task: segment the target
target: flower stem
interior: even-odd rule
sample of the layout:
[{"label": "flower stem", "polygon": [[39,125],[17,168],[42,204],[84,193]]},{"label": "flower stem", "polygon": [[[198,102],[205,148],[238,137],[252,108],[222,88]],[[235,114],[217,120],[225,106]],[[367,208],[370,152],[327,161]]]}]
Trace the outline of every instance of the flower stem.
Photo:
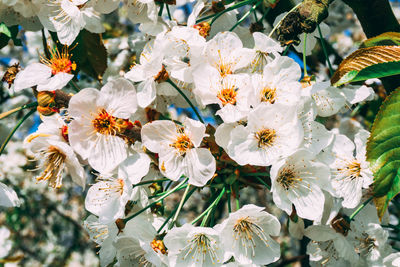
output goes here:
[{"label": "flower stem", "polygon": [[126,223],[130,220],[137,216],[146,210],[152,207],[157,203],[164,199],[173,193],[181,189],[180,187],[187,182],[188,178],[186,178],[179,184],[174,188],[166,193],[164,195],[157,199],[153,202],[140,210],[134,214],[122,220]]},{"label": "flower stem", "polygon": [[[168,222],[177,211],[178,210],[178,206],[177,206],[166,219],[157,231],[157,233],[161,232],[161,231]],[[194,192],[194,191],[198,189],[195,186],[187,195],[184,200],[183,204],[183,206],[186,202]],[[173,223],[171,223],[168,228],[171,229],[173,227]]]},{"label": "flower stem", "polygon": [[307,71],[306,56],[306,49],[307,37],[307,33],[304,33],[304,37],[303,50],[303,63],[304,73],[304,77],[307,77],[308,75]]},{"label": "flower stem", "polygon": [[191,222],[191,224],[195,224],[197,222],[211,211],[212,208],[217,205],[220,200],[224,194],[226,190],[225,187],[224,187],[218,196],[208,208],[204,211],[197,217]]},{"label": "flower stem", "polygon": [[144,185],[149,184],[161,182],[168,181],[171,179],[165,178],[162,179],[155,180],[145,181],[141,182],[133,185],[133,187]]},{"label": "flower stem", "polygon": [[241,7],[246,5],[251,4],[255,2],[255,0],[247,0],[238,3],[230,7],[229,7],[215,15],[211,21],[210,24],[210,26],[221,16],[225,13],[230,11]]},{"label": "flower stem", "polygon": [[38,103],[39,102],[34,102],[13,109],[0,114],[0,120],[5,118],[19,111],[24,109],[37,107]]},{"label": "flower stem", "polygon": [[288,54],[290,47],[290,45],[291,44],[287,45],[283,53],[282,52],[282,56],[286,56]]},{"label": "flower stem", "polygon": [[169,20],[172,20],[172,17],[170,11],[169,6],[170,5],[166,4],[166,8]]},{"label": "flower stem", "polygon": [[253,173],[242,173],[243,176],[265,176],[270,177],[270,174],[267,172],[255,172]]},{"label": "flower stem", "polygon": [[[149,199],[151,199],[164,196],[164,195],[169,193],[171,191],[165,191],[160,193],[149,197]],[[171,190],[174,190],[178,191],[182,189],[187,185],[185,185],[179,184],[175,187],[173,187],[175,188]]]},{"label": "flower stem", "polygon": [[271,189],[271,187],[264,181],[259,177],[257,176],[254,177],[262,184],[270,191]]},{"label": "flower stem", "polygon": [[355,216],[370,202],[373,198],[374,197],[371,197],[369,198],[365,201],[350,215],[349,220],[350,221],[352,221]]},{"label": "flower stem", "polygon": [[198,118],[203,124],[205,123],[201,116],[194,105],[193,104],[188,98],[182,91],[172,80],[168,79],[167,78],[167,82],[175,88],[178,92],[185,100],[190,106],[191,107]]},{"label": "flower stem", "polygon": [[164,3],[161,3],[160,8],[158,14],[158,16],[162,16],[164,5]]},{"label": "flower stem", "polygon": [[34,109],[32,109],[22,118],[14,128],[7,137],[6,139],[0,148],[0,155],[2,154],[6,146],[13,136],[17,130],[23,123],[23,122],[31,116],[36,110]]},{"label": "flower stem", "polygon": [[319,24],[318,23],[317,28],[319,33],[321,45],[329,68],[330,74],[332,76],[334,72],[333,73],[333,69],[328,56],[327,50],[325,44],[325,40],[322,34]]},{"label": "flower stem", "polygon": [[227,194],[227,198],[228,208],[229,213],[231,213],[232,210],[231,205],[231,192],[228,188]]},{"label": "flower stem", "polygon": [[77,85],[75,81],[71,80],[70,80],[69,84],[71,85],[75,92],[79,92],[80,90],[79,86]]},{"label": "flower stem", "polygon": [[251,14],[251,12],[255,11],[255,9],[263,2],[259,1],[256,4],[251,7],[251,9],[244,14],[230,29],[229,31],[232,31],[242,22]]},{"label": "flower stem", "polygon": [[281,20],[277,23],[269,34],[268,36],[271,37],[275,31],[279,26],[281,23],[287,16],[288,15],[296,9],[303,3],[301,2],[299,3],[290,10],[287,14],[283,16]]},{"label": "flower stem", "polygon": [[171,223],[173,225],[177,219],[180,212],[182,208],[185,201],[186,201],[186,197],[188,193],[190,188],[190,184],[187,184],[186,187],[185,191],[180,202],[177,210],[173,219]]}]

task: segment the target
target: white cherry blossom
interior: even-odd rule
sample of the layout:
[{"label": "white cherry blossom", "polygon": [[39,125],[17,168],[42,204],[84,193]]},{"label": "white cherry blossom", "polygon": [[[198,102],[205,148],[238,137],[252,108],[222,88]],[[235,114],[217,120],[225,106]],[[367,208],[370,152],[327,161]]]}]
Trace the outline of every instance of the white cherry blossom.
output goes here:
[{"label": "white cherry blossom", "polygon": [[34,63],[30,64],[24,69],[17,74],[14,83],[14,90],[19,91],[26,88],[36,86],[37,91],[52,91],[57,89],[61,89],[67,85],[69,81],[71,81],[74,75],[70,73],[76,69],[76,63],[71,61],[71,55],[65,46],[61,52],[56,48],[50,50],[51,55],[49,59],[42,57],[41,59],[41,63]]},{"label": "white cherry blossom", "polygon": [[229,217],[216,227],[220,232],[221,240],[225,254],[225,260],[227,260],[233,256],[236,262],[243,265],[247,264],[264,265],[277,261],[280,257],[280,246],[271,236],[275,236],[279,235],[281,225],[280,224],[276,217],[264,211],[264,208],[249,204],[244,206],[235,212],[229,214]]},{"label": "white cherry blossom", "polygon": [[302,141],[303,137],[303,129],[297,117],[296,107],[289,107],[276,104],[272,105],[266,103],[262,103],[249,113],[248,118],[247,126],[240,125],[234,128],[231,134],[227,152],[229,156],[241,165],[250,164],[261,166],[268,166],[280,159],[294,153]]},{"label": "white cherry blossom", "polygon": [[168,250],[168,259],[170,266],[183,267],[219,266],[222,266],[224,259],[224,251],[223,251],[219,233],[212,228],[204,227],[196,227],[190,224],[186,224],[181,227],[176,227],[170,230],[164,238],[164,242]]},{"label": "white cherry blossom", "polygon": [[125,140],[118,135],[123,130],[130,125],[128,118],[137,110],[136,101],[136,92],[134,86],[126,80],[120,78],[109,82],[99,91],[93,88],[87,88],[82,90],[71,98],[68,111],[73,120],[68,125],[70,143],[74,150],[84,159],[88,159],[89,164],[99,172],[104,173],[111,171],[128,156],[128,146]]},{"label": "white cherry blossom", "polygon": [[273,195],[273,199],[276,205],[290,215],[292,212],[292,204],[295,206],[298,216],[305,219],[315,220],[321,217],[323,211],[325,198],[321,188],[327,190],[329,186],[330,171],[328,166],[315,159],[313,154],[306,150],[299,150],[292,155],[272,165],[271,170],[271,175],[272,185],[271,190]]},{"label": "white cherry blossom", "polygon": [[142,137],[143,145],[151,151],[159,154],[159,167],[161,172],[168,178],[177,181],[183,174],[189,178],[189,183],[198,186],[204,186],[214,175],[216,168],[215,160],[211,153],[208,149],[199,147],[205,135],[205,126],[201,123],[192,119],[186,118],[183,126],[178,125],[171,121],[154,121],[143,126],[142,131]]},{"label": "white cherry blossom", "polygon": [[71,45],[74,41],[82,29],[85,29],[94,33],[101,33],[105,30],[100,21],[100,14],[95,10],[90,2],[86,0],[55,0],[43,5],[38,15],[41,22],[48,30],[56,32],[61,43],[67,45]]}]

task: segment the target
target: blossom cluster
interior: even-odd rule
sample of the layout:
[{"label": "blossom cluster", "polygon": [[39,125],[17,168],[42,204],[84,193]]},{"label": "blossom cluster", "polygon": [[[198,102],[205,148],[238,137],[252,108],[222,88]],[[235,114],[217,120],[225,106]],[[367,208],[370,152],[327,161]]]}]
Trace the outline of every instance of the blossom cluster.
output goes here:
[{"label": "blossom cluster", "polygon": [[[361,125],[349,119],[343,119],[339,127],[328,130],[324,124],[325,118],[348,111],[352,105],[373,99],[375,94],[371,87],[351,85],[341,88],[331,86],[329,81],[320,81],[303,74],[300,67],[271,36],[261,32],[250,32],[238,25],[235,11],[225,12],[213,23],[199,22],[200,15],[209,7],[207,2],[197,1],[185,24],[163,19],[159,14],[162,6],[151,0],[141,1],[96,0],[86,1],[54,0],[49,3],[19,1],[0,2],[0,14],[10,26],[14,23],[36,25],[56,33],[60,43],[66,45],[62,51],[50,49],[49,56],[29,64],[16,74],[11,86],[15,93],[32,87],[39,103],[47,102],[46,108],[38,107],[42,121],[37,131],[27,136],[24,142],[26,150],[40,162],[38,181],[46,180],[53,189],[62,187],[64,174],[68,173],[74,183],[86,189],[90,169],[97,181],[89,186],[85,199],[85,207],[91,214],[83,223],[91,238],[100,247],[99,256],[102,267],[114,263],[119,266],[262,266],[278,261],[281,255],[279,240],[281,221],[262,207],[251,204],[231,208],[231,197],[239,198],[240,190],[245,186],[256,183],[269,188],[274,205],[287,214],[290,235],[296,239],[309,238],[307,253],[314,266],[399,266],[399,256],[387,243],[389,234],[380,224],[373,205],[368,204],[357,216],[353,216],[354,209],[369,197],[373,176],[366,158],[366,144],[369,134]],[[138,25],[146,43],[128,72],[108,76],[102,88],[83,88],[71,96],[61,91],[74,81],[77,64],[71,60],[70,46],[83,28],[92,33],[104,32],[100,15],[111,13],[122,5],[127,9],[128,18]],[[179,213],[186,201],[195,191],[208,189],[214,192],[208,207],[191,222],[177,223]],[[156,209],[165,198],[179,190],[185,190],[181,200],[169,217],[161,215]],[[0,182],[0,205],[7,206],[18,205],[18,196]],[[168,113],[171,106],[193,110],[193,116],[171,118]],[[214,222],[214,214],[222,198],[228,202],[229,210],[219,221]],[[315,35],[309,34],[302,37],[304,48],[316,43]],[[202,113],[205,109],[212,113],[213,123],[206,125]],[[60,94],[68,101],[58,108]]]}]

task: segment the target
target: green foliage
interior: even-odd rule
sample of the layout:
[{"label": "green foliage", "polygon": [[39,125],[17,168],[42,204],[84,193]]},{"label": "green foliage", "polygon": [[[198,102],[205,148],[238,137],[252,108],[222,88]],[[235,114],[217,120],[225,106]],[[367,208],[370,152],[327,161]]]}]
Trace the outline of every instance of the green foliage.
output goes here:
[{"label": "green foliage", "polygon": [[17,25],[9,27],[7,27],[4,23],[0,23],[0,49],[1,49],[6,46],[7,46],[10,40],[13,40],[15,46],[22,46],[22,44],[21,40],[16,38],[17,35],[19,30]]},{"label": "green foliage", "polygon": [[400,47],[396,46],[373,46],[375,47],[361,48],[354,52],[341,63],[331,79],[331,83],[335,86],[339,86],[351,82],[361,81],[373,78],[378,78],[400,74]]},{"label": "green foliage", "polygon": [[373,189],[375,202],[379,216],[381,219],[386,210],[390,201],[400,192],[400,142],[400,87],[390,95],[381,106],[380,110],[375,119],[367,145],[367,160],[371,163],[371,168],[374,174],[374,185]]},{"label": "green foliage", "polygon": [[376,46],[396,46],[400,45],[400,33],[396,32],[386,32],[375,37],[371,38],[368,39],[361,44],[360,47],[361,48],[371,47]]}]

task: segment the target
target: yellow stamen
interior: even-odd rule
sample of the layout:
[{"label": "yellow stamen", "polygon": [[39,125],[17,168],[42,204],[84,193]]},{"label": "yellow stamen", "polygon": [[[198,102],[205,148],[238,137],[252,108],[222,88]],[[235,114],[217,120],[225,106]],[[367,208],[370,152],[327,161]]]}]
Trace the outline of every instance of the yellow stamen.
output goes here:
[{"label": "yellow stamen", "polygon": [[276,133],[277,132],[273,129],[263,129],[255,134],[255,136],[258,140],[258,147],[260,148],[271,147],[275,141],[277,136]]},{"label": "yellow stamen", "polygon": [[52,74],[54,75],[61,72],[66,73],[71,73],[71,72],[76,70],[76,63],[71,61],[72,53],[71,55],[68,51],[68,47],[64,46],[61,52],[61,54],[57,47],[53,49],[49,49],[50,53],[50,59],[46,58],[42,56],[40,60],[42,63],[46,65],[52,69]]}]

